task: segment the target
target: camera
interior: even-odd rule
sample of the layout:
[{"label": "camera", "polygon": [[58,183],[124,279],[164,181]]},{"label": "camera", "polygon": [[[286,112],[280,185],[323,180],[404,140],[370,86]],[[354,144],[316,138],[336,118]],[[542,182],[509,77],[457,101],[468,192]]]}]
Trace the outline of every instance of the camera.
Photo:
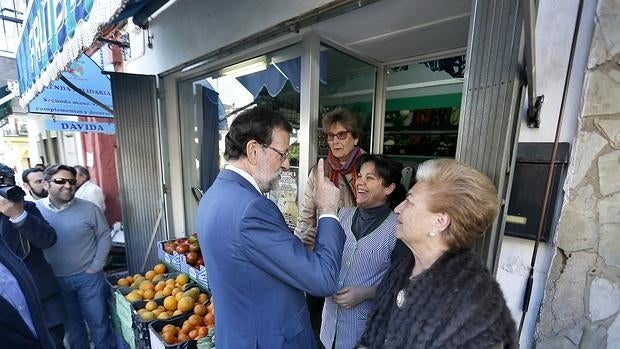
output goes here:
[{"label": "camera", "polygon": [[0,184],[0,196],[1,196],[13,202],[18,202],[23,200],[26,194],[22,188],[18,186],[14,185],[6,184]]}]

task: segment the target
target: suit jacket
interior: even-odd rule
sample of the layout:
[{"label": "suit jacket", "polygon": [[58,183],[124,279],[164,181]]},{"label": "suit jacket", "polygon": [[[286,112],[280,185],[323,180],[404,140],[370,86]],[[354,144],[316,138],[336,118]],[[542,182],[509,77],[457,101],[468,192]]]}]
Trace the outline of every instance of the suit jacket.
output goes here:
[{"label": "suit jacket", "polygon": [[216,310],[216,335],[219,349],[266,348],[270,349],[287,348],[303,349],[317,347],[312,330],[304,292],[325,296],[333,294],[337,289],[337,281],[345,235],[337,219],[329,218],[320,219],[315,252],[310,251],[291,233],[276,205],[257,191],[247,180],[233,171],[224,169],[218,176],[199,204],[197,216],[197,229]]},{"label": "suit jacket", "polygon": [[25,297],[32,320],[37,336],[32,333],[18,311],[6,300],[0,296],[0,336],[3,348],[38,348],[51,349],[55,348],[51,336],[47,330],[40,302],[34,283],[23,262],[9,249],[4,240],[0,239],[0,262],[8,269],[18,282]]},{"label": "suit jacket", "polygon": [[60,294],[60,290],[56,278],[50,265],[45,258],[42,249],[50,247],[55,243],[57,238],[55,230],[45,220],[36,206],[33,202],[24,201],[24,209],[28,214],[23,224],[17,229],[5,215],[0,214],[0,231],[10,250],[19,257],[22,258],[34,281],[41,300],[46,320],[47,327],[51,328],[62,323],[64,312],[64,308]]}]

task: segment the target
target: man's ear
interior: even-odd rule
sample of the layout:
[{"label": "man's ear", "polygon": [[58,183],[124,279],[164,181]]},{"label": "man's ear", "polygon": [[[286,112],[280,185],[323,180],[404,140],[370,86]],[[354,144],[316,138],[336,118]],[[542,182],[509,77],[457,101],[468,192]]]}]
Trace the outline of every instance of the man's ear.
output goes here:
[{"label": "man's ear", "polygon": [[254,140],[250,140],[246,145],[246,150],[247,158],[250,163],[250,164],[255,165],[259,162],[258,161],[257,153],[260,147],[259,143]]}]

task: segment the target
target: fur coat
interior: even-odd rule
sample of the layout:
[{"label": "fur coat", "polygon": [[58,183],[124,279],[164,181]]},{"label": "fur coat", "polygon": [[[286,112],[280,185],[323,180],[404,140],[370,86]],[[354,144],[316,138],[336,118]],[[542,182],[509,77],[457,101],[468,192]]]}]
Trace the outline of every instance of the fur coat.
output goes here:
[{"label": "fur coat", "polygon": [[517,348],[516,326],[507,307],[500,287],[483,263],[479,256],[471,252],[447,252],[428,269],[414,278],[409,277],[414,263],[413,259],[403,260],[393,266],[378,288],[375,306],[370,314],[358,348],[471,348]]}]

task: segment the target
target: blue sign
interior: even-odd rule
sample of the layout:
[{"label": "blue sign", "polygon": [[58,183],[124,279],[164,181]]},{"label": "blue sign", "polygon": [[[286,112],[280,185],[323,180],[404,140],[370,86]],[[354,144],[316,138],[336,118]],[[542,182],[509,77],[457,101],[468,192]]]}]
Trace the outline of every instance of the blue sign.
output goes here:
[{"label": "blue sign", "polygon": [[62,121],[46,120],[45,126],[47,130],[55,131],[68,132],[89,132],[98,133],[115,134],[115,124],[111,123],[80,122],[68,121]]},{"label": "blue sign", "polygon": [[24,22],[22,34],[16,56],[20,92],[21,96],[20,103],[24,106],[39,92],[57,78],[59,74],[87,48],[91,45],[99,34],[102,27],[108,24],[124,7],[127,0],[30,0],[29,10]]},{"label": "blue sign", "polygon": [[[47,87],[33,99],[29,103],[28,108],[30,113],[38,113],[64,115],[89,116],[94,117],[113,118],[113,115],[75,91],[62,81],[56,80]],[[112,109],[112,101],[111,86],[109,78],[105,75],[101,73],[101,68],[85,54],[82,54],[62,75],[73,84],[95,99]]]},{"label": "blue sign", "polygon": [[66,40],[74,36],[77,24],[81,21],[88,21],[93,7],[94,0],[33,0],[27,19],[24,23],[23,35],[19,45],[17,54],[20,91],[24,92],[33,84],[36,79],[47,66],[57,52],[62,50]]}]

